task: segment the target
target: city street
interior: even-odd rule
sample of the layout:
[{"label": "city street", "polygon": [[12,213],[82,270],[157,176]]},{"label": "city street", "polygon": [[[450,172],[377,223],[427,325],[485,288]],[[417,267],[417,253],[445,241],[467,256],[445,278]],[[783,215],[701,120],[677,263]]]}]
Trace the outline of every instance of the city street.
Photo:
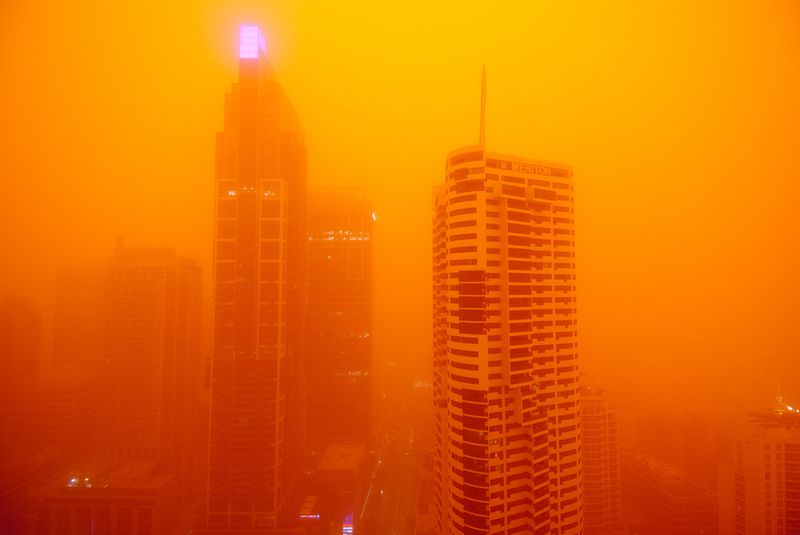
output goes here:
[{"label": "city street", "polygon": [[364,515],[366,520],[364,534],[410,535],[414,533],[414,526],[416,495],[420,478],[422,453],[419,439],[421,426],[425,424],[428,415],[415,399],[411,387],[406,386],[389,393],[383,398],[382,415],[379,424],[382,439],[373,469],[373,481]]}]

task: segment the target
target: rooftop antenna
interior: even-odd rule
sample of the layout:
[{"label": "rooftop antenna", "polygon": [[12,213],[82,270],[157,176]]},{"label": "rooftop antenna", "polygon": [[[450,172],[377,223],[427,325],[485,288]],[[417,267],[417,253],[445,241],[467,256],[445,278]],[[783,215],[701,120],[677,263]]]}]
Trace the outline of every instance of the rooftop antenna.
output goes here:
[{"label": "rooftop antenna", "polygon": [[479,142],[481,149],[485,148],[485,118],[486,96],[486,76],[485,63],[482,67],[481,78],[481,97],[480,120],[480,125]]}]

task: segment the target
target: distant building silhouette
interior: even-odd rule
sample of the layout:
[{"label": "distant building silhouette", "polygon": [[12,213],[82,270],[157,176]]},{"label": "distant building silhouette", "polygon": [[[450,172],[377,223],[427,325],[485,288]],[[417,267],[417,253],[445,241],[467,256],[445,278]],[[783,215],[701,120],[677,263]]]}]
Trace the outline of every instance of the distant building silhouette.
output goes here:
[{"label": "distant building silhouette", "polygon": [[57,448],[62,452],[72,454],[86,454],[93,446],[92,440],[95,427],[95,395],[96,383],[91,376],[68,366],[44,370],[32,380],[19,383],[18,387],[5,391],[6,399],[0,408],[0,412],[4,412],[3,445],[8,448],[9,453],[27,453],[40,451],[47,448]]},{"label": "distant building silhouette", "polygon": [[39,423],[29,420],[34,410],[28,411],[28,403],[36,392],[37,380],[42,368],[41,359],[41,316],[28,299],[20,297],[5,298],[0,305],[0,459],[24,450],[32,445],[40,428]]},{"label": "distant building silhouette", "polygon": [[94,403],[97,417],[94,446],[98,452],[122,461],[154,461],[162,472],[172,474],[184,486],[192,471],[187,459],[193,457],[199,439],[197,406],[200,390],[202,359],[200,348],[200,328],[202,305],[202,284],[200,267],[194,262],[181,257],[172,249],[128,247],[118,246],[107,266],[105,280],[105,300],[104,357],[97,373]]},{"label": "distant building silhouette", "polygon": [[613,535],[621,532],[621,489],[619,427],[616,410],[611,407],[603,391],[584,387],[581,392],[581,422],[583,450],[582,455],[583,477],[584,521],[585,535]]},{"label": "distant building silhouette", "polygon": [[719,522],[720,534],[743,535],[768,534],[789,534],[800,533],[800,419],[799,408],[787,406],[778,411],[753,415],[749,423],[739,429],[738,437],[735,441],[735,452],[731,463],[720,467],[718,488],[719,500]]},{"label": "distant building silhouette", "polygon": [[326,446],[334,444],[368,444],[372,412],[372,211],[368,202],[352,191],[326,191],[314,193],[309,202],[309,290],[308,355],[308,445],[321,455]]},{"label": "distant building silhouette", "polygon": [[445,183],[435,189],[433,228],[433,392],[437,433],[438,522],[440,533],[534,533],[577,534],[583,531],[580,424],[576,308],[573,189],[571,169],[562,165],[487,152],[484,145],[484,111],[481,107],[481,144],[450,152],[445,163]]},{"label": "distant building silhouette", "polygon": [[52,365],[57,366],[73,366],[82,371],[94,372],[104,360],[104,335],[106,323],[105,307],[107,264],[103,263],[93,263],[76,266],[66,266],[59,268],[56,278],[53,334]]},{"label": "distant building silhouette", "polygon": [[57,274],[55,304],[52,364],[38,380],[25,413],[38,412],[41,416],[29,419],[37,423],[38,443],[105,457],[121,462],[153,462],[156,470],[175,476],[181,499],[186,499],[190,488],[197,489],[203,485],[197,479],[197,458],[205,449],[201,447],[199,403],[202,385],[203,359],[201,348],[202,276],[199,265],[167,248],[125,247],[120,240],[111,258],[103,262],[61,268]]},{"label": "distant building silhouette", "polygon": [[295,518],[299,507],[298,482],[303,470],[304,392],[303,364],[307,282],[306,155],[303,135],[295,112],[267,60],[263,34],[256,26],[241,26],[239,40],[239,78],[225,98],[225,124],[217,139],[215,192],[214,281],[214,343],[212,367],[207,526],[212,533],[273,530]]},{"label": "distant building silhouette", "polygon": [[[10,398],[10,424],[13,456],[3,468],[12,489],[16,489],[28,517],[38,525],[37,533],[98,533],[108,531],[113,523],[119,533],[164,533],[174,516],[175,501],[196,500],[202,483],[196,479],[198,454],[202,453],[198,407],[201,382],[200,324],[202,305],[201,267],[170,249],[119,247],[107,262],[61,270],[57,284],[53,364],[44,367]],[[107,467],[138,466],[153,476],[141,479],[142,469],[132,471],[131,486],[67,485],[67,479],[54,483],[53,492],[38,493],[34,487],[66,470],[72,471],[88,464]],[[170,505],[159,506],[160,482],[169,481]]]},{"label": "distant building silhouette", "polygon": [[709,489],[716,487],[717,465],[729,455],[730,445],[724,429],[707,417],[696,413],[679,413],[659,413],[643,415],[635,419],[636,439],[635,448],[637,452],[654,456],[686,471],[689,480]]},{"label": "distant building silhouette", "polygon": [[21,380],[29,380],[41,370],[41,314],[34,308],[29,300],[21,297],[11,297],[3,300],[0,306],[0,356],[0,385],[4,388],[12,387]]},{"label": "distant building silhouette", "polygon": [[623,500],[629,513],[639,520],[629,523],[630,532],[646,535],[715,535],[717,531],[717,510],[716,495],[710,490],[692,482],[688,479],[686,471],[662,460],[645,454],[623,454],[621,463]]}]

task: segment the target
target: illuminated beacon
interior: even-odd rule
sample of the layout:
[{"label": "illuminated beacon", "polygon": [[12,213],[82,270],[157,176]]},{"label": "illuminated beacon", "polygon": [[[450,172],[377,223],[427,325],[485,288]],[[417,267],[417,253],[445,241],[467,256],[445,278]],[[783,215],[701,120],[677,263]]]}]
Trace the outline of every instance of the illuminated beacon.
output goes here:
[{"label": "illuminated beacon", "polygon": [[438,450],[435,468],[437,487],[437,521],[440,533],[497,534],[577,534],[582,532],[581,446],[576,315],[574,227],[572,169],[559,164],[487,152],[485,148],[485,73],[482,82],[480,144],[453,151],[446,159],[445,183],[434,190],[433,247],[433,389]]},{"label": "illuminated beacon", "polygon": [[267,60],[265,38],[257,26],[246,25],[239,29],[239,78],[225,98],[224,128],[216,140],[214,260],[214,336],[212,369],[207,522],[208,533],[264,532],[278,529],[295,519],[300,502],[297,487],[302,468],[304,409],[302,375],[304,323],[306,296],[306,148],[297,116]]}]

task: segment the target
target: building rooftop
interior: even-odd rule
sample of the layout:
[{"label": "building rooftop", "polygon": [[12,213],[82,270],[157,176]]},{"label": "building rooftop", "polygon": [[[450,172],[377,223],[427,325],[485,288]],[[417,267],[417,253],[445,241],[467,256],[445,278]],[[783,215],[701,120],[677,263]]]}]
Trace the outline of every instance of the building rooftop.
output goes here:
[{"label": "building rooftop", "polygon": [[713,495],[709,490],[688,480],[686,471],[680,468],[670,464],[658,458],[643,454],[637,454],[629,457],[642,469],[658,482],[657,484],[663,491],[676,498],[709,498]]},{"label": "building rooftop", "polygon": [[119,489],[132,490],[158,490],[168,484],[172,476],[154,473],[154,464],[149,462],[134,462],[121,465],[99,461],[89,461],[60,472],[41,489],[46,494],[56,492],[61,493],[68,489],[100,489],[106,492]]},{"label": "building rooftop", "polygon": [[789,430],[800,429],[800,407],[795,407],[791,405],[787,405],[784,407],[778,407],[771,411],[765,411],[752,413],[748,415],[749,423],[759,427],[768,428],[777,428]]},{"label": "building rooftop", "polygon": [[327,447],[318,466],[318,471],[358,471],[363,464],[366,454],[366,447],[363,445],[332,445]]}]

